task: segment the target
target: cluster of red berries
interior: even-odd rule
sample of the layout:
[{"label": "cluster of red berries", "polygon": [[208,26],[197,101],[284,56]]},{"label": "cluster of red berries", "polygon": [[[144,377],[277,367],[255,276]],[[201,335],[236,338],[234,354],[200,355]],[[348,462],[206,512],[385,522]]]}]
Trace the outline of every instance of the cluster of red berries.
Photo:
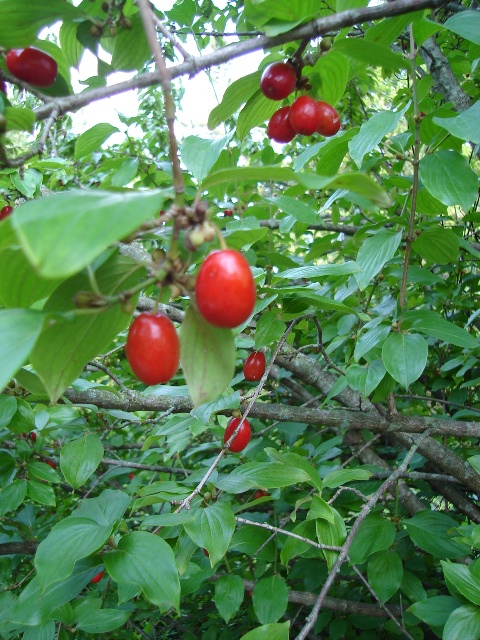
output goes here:
[{"label": "cluster of red berries", "polygon": [[[273,114],[268,124],[267,136],[277,142],[284,143],[290,142],[296,134],[305,135],[311,135],[318,133],[327,137],[335,135],[340,127],[340,118],[336,110],[329,104],[323,101],[318,101],[307,95],[301,95],[295,99],[291,105],[283,106]],[[297,70],[290,62],[276,62],[266,67],[262,74],[260,84],[261,91],[268,98],[274,100],[282,100],[289,96],[295,89],[298,83]]]},{"label": "cluster of red berries", "polygon": [[43,51],[33,47],[28,47],[24,49],[12,49],[8,51],[5,62],[8,69],[13,76],[30,84],[39,87],[48,87],[54,84],[58,73],[58,66],[56,61],[49,55]]}]

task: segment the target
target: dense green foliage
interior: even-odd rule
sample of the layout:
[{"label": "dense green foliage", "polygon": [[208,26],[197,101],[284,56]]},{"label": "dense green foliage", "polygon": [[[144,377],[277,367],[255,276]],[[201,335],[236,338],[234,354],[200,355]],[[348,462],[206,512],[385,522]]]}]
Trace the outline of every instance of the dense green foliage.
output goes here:
[{"label": "dense green foliage", "polygon": [[[480,130],[480,12],[475,1],[404,0],[368,7],[368,0],[182,0],[166,11],[162,2],[0,0],[0,79],[7,81],[7,94],[0,92],[0,207],[15,207],[0,227],[0,638],[35,640],[106,638],[277,640],[322,638],[479,640],[480,636],[480,360],[480,218],[478,190]],[[334,137],[298,136],[285,145],[272,144],[265,133],[268,120],[280,106],[292,104],[295,94],[277,103],[260,93],[260,73],[272,60],[301,60],[308,93],[335,106],[343,124]],[[233,330],[211,326],[196,309],[195,277],[208,252],[225,244],[248,258],[258,291],[253,316]],[[156,307],[170,317],[180,331],[181,369],[168,383],[149,387],[135,379],[123,350],[133,315]],[[264,52],[260,69],[231,83],[211,113],[204,134],[175,137],[168,125],[182,109],[189,76],[206,71],[213,87],[224,63],[255,50]],[[4,53],[32,45],[54,57],[60,73],[50,88],[29,87],[8,74]],[[138,96],[138,116],[120,116],[122,131],[107,121],[74,135],[71,114],[103,98],[128,91]],[[223,449],[224,431],[231,415],[248,415],[253,437],[240,454]],[[97,71],[75,95],[71,76],[87,49],[98,57]],[[268,369],[260,382],[246,382],[242,366],[250,352],[264,350]],[[109,82],[114,71],[130,71],[133,79]],[[149,42],[147,26],[157,25],[158,47]]]}]

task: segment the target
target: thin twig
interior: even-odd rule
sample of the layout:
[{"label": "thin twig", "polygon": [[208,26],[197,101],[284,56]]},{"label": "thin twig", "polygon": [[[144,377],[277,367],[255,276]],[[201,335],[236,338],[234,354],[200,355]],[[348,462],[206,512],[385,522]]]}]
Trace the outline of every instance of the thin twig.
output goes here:
[{"label": "thin twig", "polygon": [[318,549],[322,549],[339,552],[341,549],[341,547],[332,545],[327,545],[319,543],[299,535],[271,525],[267,523],[258,522],[245,519],[240,517],[236,517],[236,521],[240,523],[257,527],[269,530],[274,532],[277,534],[282,534],[294,538],[303,542],[309,545]]}]

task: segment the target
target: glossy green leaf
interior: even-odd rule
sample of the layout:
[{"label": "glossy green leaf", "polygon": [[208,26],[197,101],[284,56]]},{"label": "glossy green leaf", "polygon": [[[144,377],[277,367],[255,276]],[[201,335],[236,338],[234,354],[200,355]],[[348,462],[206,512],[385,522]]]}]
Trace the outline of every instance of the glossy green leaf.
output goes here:
[{"label": "glossy green leaf", "polygon": [[5,309],[0,311],[0,360],[2,364],[0,371],[0,388],[3,389],[19,368],[24,364],[35,344],[41,332],[46,316],[43,312],[24,309]]},{"label": "glossy green leaf", "polygon": [[235,81],[228,86],[219,105],[216,106],[211,112],[208,119],[208,128],[212,130],[231,116],[258,90],[261,75],[261,71],[257,71]]},{"label": "glossy green leaf", "polygon": [[350,387],[354,390],[360,391],[364,397],[367,397],[375,390],[382,380],[386,373],[386,370],[382,360],[378,359],[364,366],[352,364],[347,370],[347,381]]},{"label": "glossy green leaf", "polygon": [[[303,540],[290,536],[286,536],[281,551],[280,557],[283,564],[287,566],[291,559],[302,555],[312,550],[313,546]],[[316,526],[314,520],[299,522],[290,532],[316,543]],[[332,513],[332,523],[334,520],[333,511]]]},{"label": "glossy green leaf", "polygon": [[44,482],[53,483],[57,483],[61,482],[61,478],[55,469],[45,462],[37,461],[33,461],[28,463],[28,472],[30,479],[39,480]]},{"label": "glossy green leaf", "polygon": [[468,553],[468,547],[454,540],[456,523],[454,519],[443,513],[430,511],[426,510],[415,514],[412,518],[403,521],[408,533],[414,544],[435,557],[453,559],[460,557]]},{"label": "glossy green leaf", "polygon": [[467,605],[455,609],[450,615],[445,624],[443,632],[443,640],[478,640],[480,637],[480,608]]},{"label": "glossy green leaf", "polygon": [[457,564],[443,560],[441,563],[446,580],[450,583],[466,598],[473,604],[480,605],[480,574],[468,565]]},{"label": "glossy green leaf", "polygon": [[297,23],[315,17],[318,10],[318,3],[314,0],[246,0],[245,5],[245,11],[247,19],[257,26],[262,26],[271,20],[282,21],[288,23]]},{"label": "glossy green leaf", "polygon": [[17,400],[15,397],[2,394],[0,396],[0,428],[2,429],[8,425],[17,411]]},{"label": "glossy green leaf", "polygon": [[[115,523],[123,514],[131,499],[125,494],[119,491],[106,490],[97,498],[86,499],[71,515],[55,525],[44,540],[40,544],[35,555],[35,563],[38,579],[43,589],[57,581],[66,579],[72,572],[77,561],[90,555],[100,549],[111,534]],[[52,554],[55,558],[55,563],[51,562]]]},{"label": "glossy green leaf", "polygon": [[370,556],[376,552],[386,550],[393,544],[395,537],[395,525],[389,520],[377,514],[369,514],[361,524],[350,548],[349,554],[350,564],[361,564]]},{"label": "glossy green leaf", "polygon": [[419,166],[419,172],[420,178],[427,190],[436,198],[445,205],[460,205],[466,212],[473,204],[478,192],[478,178],[466,159],[456,151],[450,150],[439,150],[432,154],[424,156],[421,160]]},{"label": "glossy green leaf", "polygon": [[39,271],[41,275],[47,278],[55,278],[66,277],[74,274],[87,265],[111,244],[127,236],[140,226],[142,222],[156,215],[161,208],[164,197],[160,190],[140,191],[105,192],[92,190],[67,191],[66,192],[28,202],[18,207],[12,221],[25,253],[30,261]]},{"label": "glossy green leaf", "polygon": [[[116,335],[128,326],[129,318],[121,309],[118,304],[104,310],[84,315],[79,315],[64,319],[57,317],[40,336],[31,355],[31,361],[36,371],[44,383],[52,402],[56,402],[64,391],[80,374],[85,364],[107,348]],[[113,295],[137,283],[142,271],[138,269],[138,264],[126,258],[114,255],[97,270],[96,279],[101,292],[106,295]],[[78,293],[92,290],[87,274],[83,273],[62,283],[47,301],[44,308],[51,312],[63,312],[74,309],[74,296]]]},{"label": "glossy green leaf", "polygon": [[32,133],[36,118],[35,117],[35,113],[30,109],[23,107],[22,108],[16,107],[5,107],[4,115],[6,122],[6,131],[12,131],[17,130]]},{"label": "glossy green leaf", "polygon": [[384,266],[395,254],[401,241],[402,233],[397,231],[397,233],[387,230],[382,230],[372,236],[367,238],[363,243],[358,253],[356,262],[361,267],[362,271],[355,274],[355,278],[359,286],[360,290],[364,290],[370,283],[373,278],[381,271]]},{"label": "glossy green leaf", "polygon": [[406,333],[391,333],[384,342],[382,349],[382,359],[386,369],[393,379],[407,389],[411,383],[418,379],[424,370],[427,361],[428,351],[428,347],[424,338],[418,334]]},{"label": "glossy green leaf", "polygon": [[252,128],[261,125],[268,120],[279,107],[278,103],[265,97],[261,91],[257,91],[246,103],[239,115],[236,130],[238,138],[242,141]]},{"label": "glossy green leaf", "polygon": [[106,123],[100,123],[95,125],[80,135],[76,141],[75,150],[75,161],[95,151],[99,150],[101,146],[110,136],[119,131],[118,128]]},{"label": "glossy green leaf", "polygon": [[355,344],[354,358],[357,362],[366,354],[373,349],[381,346],[391,330],[391,326],[380,325],[382,326],[377,326],[367,329],[361,333]]},{"label": "glossy green leaf", "polygon": [[30,499],[42,505],[51,506],[56,506],[56,500],[54,492],[52,488],[44,483],[43,481],[29,480],[27,483],[27,494]]},{"label": "glossy green leaf", "polygon": [[338,275],[336,276],[350,275],[359,272],[360,268],[355,261],[347,261],[349,262],[334,264],[326,264],[307,266],[290,269],[274,275],[276,278],[289,279],[297,279],[304,278],[311,279],[325,276]]},{"label": "glossy green leaf", "polygon": [[291,452],[280,452],[273,448],[268,448],[264,451],[269,457],[276,461],[280,462],[284,465],[294,467],[304,472],[308,482],[313,486],[320,491],[324,485],[316,468],[306,459],[297,453]]},{"label": "glossy green leaf", "polygon": [[400,587],[402,591],[412,603],[427,599],[427,594],[420,579],[412,572],[404,568],[402,582]]},{"label": "glossy green leaf", "polygon": [[89,598],[76,607],[75,612],[75,626],[88,634],[101,633],[106,633],[114,630],[125,624],[130,616],[130,612],[125,610],[115,609],[101,608],[102,602],[101,598]]},{"label": "glossy green leaf", "polygon": [[444,624],[452,612],[459,607],[459,602],[454,598],[444,595],[430,597],[429,598],[413,604],[406,610],[411,613],[412,613],[418,618],[429,625],[440,626]]},{"label": "glossy green leaf", "polygon": [[239,609],[244,597],[244,585],[243,581],[239,575],[231,574],[220,576],[215,585],[215,593],[214,600],[218,611],[227,624],[231,619]]},{"label": "glossy green leaf", "polygon": [[161,612],[166,611],[172,607],[179,610],[180,594],[180,584],[174,554],[168,543],[158,536],[147,532],[140,532],[128,533],[120,539],[117,549],[107,554],[103,558],[109,575],[118,583],[132,584],[140,586],[146,599],[158,607]]},{"label": "glossy green leaf", "polygon": [[213,400],[219,396],[231,382],[235,368],[235,346],[232,332],[228,329],[217,328],[207,322],[195,308],[192,304],[187,310],[180,332],[181,354],[181,364],[192,400],[196,408],[202,404]]},{"label": "glossy green leaf", "polygon": [[[322,518],[315,520],[317,536],[318,542],[325,545],[341,547],[347,536],[346,526],[344,520],[337,510],[332,508],[334,518],[332,523]],[[326,560],[328,569],[330,570],[338,557],[338,552],[324,549],[323,553]]]},{"label": "glossy green leaf", "polygon": [[478,45],[480,45],[480,16],[478,11],[472,10],[466,10],[451,16],[444,24],[445,27],[454,33]]},{"label": "glossy green leaf", "polygon": [[256,327],[255,336],[255,348],[258,349],[263,346],[268,346],[278,341],[284,333],[286,329],[285,323],[278,318],[277,315],[269,311],[265,311],[260,317]]},{"label": "glossy green leaf", "polygon": [[367,575],[369,583],[382,602],[386,602],[399,590],[403,577],[403,566],[402,561],[398,553],[392,550],[383,550],[374,554],[369,558],[367,570]]},{"label": "glossy green leaf", "polygon": [[288,603],[288,588],[284,580],[278,574],[263,578],[256,583],[252,595],[254,611],[260,623],[264,624],[276,622],[282,617],[286,610]]},{"label": "glossy green leaf", "polygon": [[427,310],[413,310],[406,312],[403,316],[403,321],[416,330],[454,345],[464,348],[474,349],[479,345],[474,336],[469,333],[464,329],[440,317],[437,313]]},{"label": "glossy green leaf", "polygon": [[290,622],[287,622],[281,623],[277,623],[264,625],[253,630],[242,636],[241,640],[289,640],[289,632]]},{"label": "glossy green leaf", "polygon": [[395,53],[387,46],[376,42],[372,42],[359,38],[336,39],[334,46],[334,51],[338,51],[357,61],[373,66],[397,71],[406,67],[407,63],[401,54]]},{"label": "glossy green leaf", "polygon": [[54,640],[56,632],[55,626],[55,622],[51,620],[40,626],[30,627],[26,629],[23,635],[23,640]]},{"label": "glossy green leaf", "polygon": [[449,264],[454,263],[458,260],[459,246],[459,240],[454,231],[440,227],[432,227],[423,231],[414,241],[411,248],[424,259],[430,262],[438,264]]},{"label": "glossy green leaf", "polygon": [[76,23],[64,21],[61,26],[59,33],[60,46],[64,57],[69,66],[78,67],[84,48],[77,38],[77,30],[78,26]]},{"label": "glossy green leaf", "polygon": [[0,491],[0,516],[4,516],[5,514],[16,510],[21,505],[25,498],[27,493],[27,484],[26,480],[15,480],[14,482],[4,487]]},{"label": "glossy green leaf", "polygon": [[253,488],[263,488],[267,489],[283,487],[303,482],[310,482],[310,477],[304,470],[277,462],[268,462],[264,463],[252,462],[235,467],[232,472],[227,475],[220,475],[214,483],[220,489],[234,494],[243,492]]},{"label": "glossy green leaf", "polygon": [[347,57],[337,50],[333,49],[326,54],[321,56],[312,69],[312,73],[318,73],[320,77],[320,99],[334,106],[340,99],[343,95],[349,78],[349,63]]},{"label": "glossy green leaf", "polygon": [[314,144],[309,145],[306,149],[295,158],[293,166],[296,172],[301,171],[309,161],[315,160],[321,168],[322,175],[327,176],[334,176],[338,171],[348,151],[348,143],[358,132],[358,128],[352,128],[345,131],[341,131],[333,137]]},{"label": "glossy green leaf", "polygon": [[83,485],[95,471],[102,460],[104,454],[104,450],[102,442],[97,434],[88,434],[78,439],[69,441],[63,446],[60,456],[60,468],[67,481],[72,487],[76,489]]},{"label": "glossy green leaf", "polygon": [[480,118],[480,100],[473,104],[470,108],[452,118],[433,117],[433,122],[445,129],[454,136],[462,140],[469,141],[476,144],[480,143],[480,133],[478,125]]},{"label": "glossy green leaf", "polygon": [[232,134],[220,138],[208,139],[204,139],[197,136],[189,136],[183,140],[181,147],[181,158],[186,167],[198,182],[202,182],[207,176],[219,157],[222,151],[231,139]]},{"label": "glossy green leaf", "polygon": [[[361,126],[359,133],[351,139],[348,146],[350,154],[355,163],[360,167],[366,154],[372,151],[388,133],[394,131],[409,105],[397,112],[389,111],[380,111],[375,114]],[[364,43],[369,47],[374,43]]]},{"label": "glossy green leaf", "polygon": [[184,524],[186,532],[195,543],[200,547],[208,551],[210,562],[212,567],[223,558],[228,548],[232,536],[235,529],[235,517],[231,509],[227,503],[223,502],[215,502],[207,507],[198,509],[193,520]]},{"label": "glossy green leaf", "polygon": [[364,469],[338,469],[328,473],[323,480],[323,487],[328,488],[336,488],[353,481],[362,481],[367,480],[371,477],[372,473]]},{"label": "glossy green leaf", "polygon": [[274,207],[295,218],[299,222],[310,224],[316,223],[318,219],[318,213],[308,205],[300,200],[287,196],[276,196],[278,197],[266,198],[263,199]]}]

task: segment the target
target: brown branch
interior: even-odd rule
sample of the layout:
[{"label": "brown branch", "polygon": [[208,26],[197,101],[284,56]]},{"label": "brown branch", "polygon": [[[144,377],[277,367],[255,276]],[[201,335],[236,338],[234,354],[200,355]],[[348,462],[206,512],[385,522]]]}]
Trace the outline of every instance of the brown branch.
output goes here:
[{"label": "brown branch", "polygon": [[40,543],[39,541],[30,540],[30,541],[15,542],[5,543],[0,543],[0,556],[7,555],[31,555],[35,554],[37,548]]}]

